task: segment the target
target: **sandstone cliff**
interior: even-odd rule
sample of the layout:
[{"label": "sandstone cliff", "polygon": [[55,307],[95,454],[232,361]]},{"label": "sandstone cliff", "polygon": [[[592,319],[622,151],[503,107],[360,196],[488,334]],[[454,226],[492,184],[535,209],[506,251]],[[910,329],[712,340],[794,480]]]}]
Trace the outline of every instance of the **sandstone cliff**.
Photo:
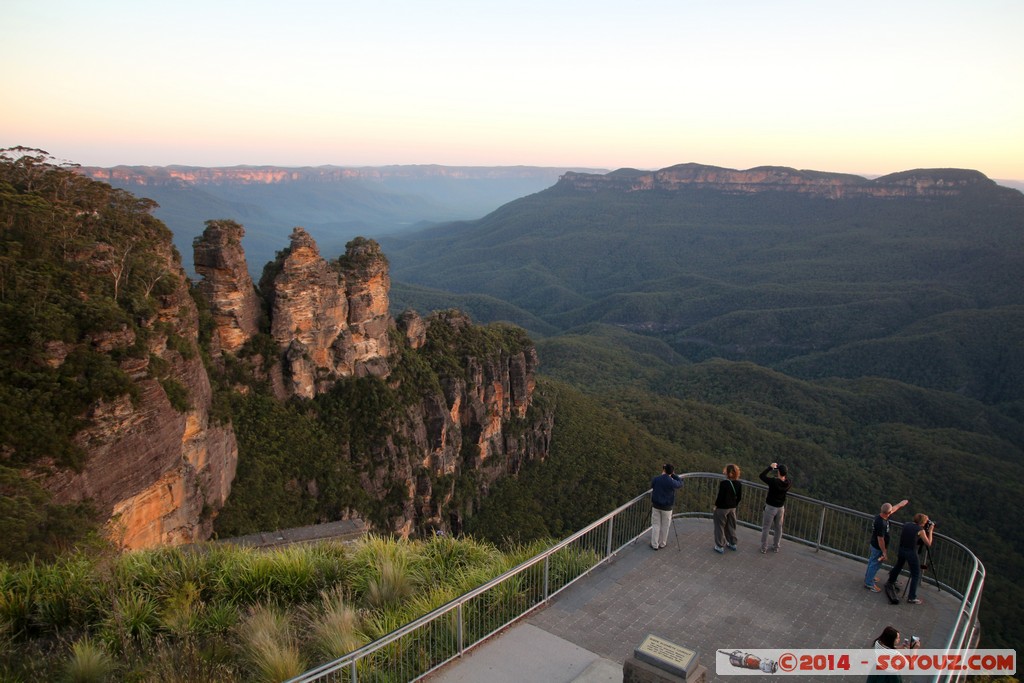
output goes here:
[{"label": "sandstone cliff", "polygon": [[[344,458],[377,511],[374,517],[378,530],[406,534],[430,528],[444,528],[467,511],[498,477],[517,473],[525,461],[547,457],[553,418],[544,412],[532,411],[537,351],[521,331],[487,330],[473,325],[467,316],[456,312],[435,313],[425,320],[407,310],[396,324],[389,312],[390,279],[387,261],[376,243],[359,237],[348,244],[344,255],[333,261],[325,261],[312,237],[302,228],[293,229],[289,246],[265,269],[258,288],[266,309],[277,362],[270,371],[279,398],[315,399],[342,382],[370,378],[384,381],[395,396],[414,394],[414,399],[394,399],[395,409],[384,409],[374,418],[383,424],[385,435],[371,444],[347,445],[341,454],[322,456]],[[236,293],[250,289],[244,255],[238,242],[240,225],[227,230],[222,222],[211,222],[203,236],[195,241],[196,263],[203,263],[204,281],[197,288],[206,295],[217,327],[213,336],[230,355],[224,340],[248,341],[254,335],[242,333],[235,311],[243,308]],[[403,386],[415,381],[407,372],[393,377],[394,364],[409,363],[412,356],[440,369],[432,385]],[[287,483],[297,491],[319,492],[321,483],[313,479]],[[344,514],[364,514],[351,509]],[[241,457],[260,457],[243,452]]]},{"label": "sandstone cliff", "polygon": [[[53,466],[43,482],[58,504],[89,500],[108,521],[111,538],[126,549],[195,542],[211,536],[213,517],[229,495],[237,461],[237,443],[230,427],[210,423],[211,387],[197,347],[198,315],[185,275],[168,239],[153,244],[149,254],[155,258],[164,285],[154,299],[153,315],[143,320],[143,339],[128,325],[84,340],[95,350],[121,358],[119,366],[139,388],[136,398],[128,395],[96,402],[85,417],[87,426],[76,434],[75,440],[88,455],[84,467],[80,469]],[[107,245],[95,244],[90,258],[103,267]],[[126,353],[141,341],[145,354]],[[70,352],[65,347],[54,361],[58,362]]]},{"label": "sandstone cliff", "polygon": [[213,354],[218,356],[221,351],[236,353],[258,330],[260,304],[253,282],[249,276],[241,241],[244,235],[244,227],[232,221],[208,221],[205,232],[194,240],[193,247],[195,269],[202,279],[197,286],[209,303],[216,333],[211,341]]},{"label": "sandstone cliff", "polygon": [[[191,287],[168,228],[151,215],[156,205],[52,163],[44,152],[19,148],[0,152],[0,221],[4,234],[0,286],[3,314],[0,318],[0,396],[5,404],[0,425],[0,475],[3,483],[4,525],[14,537],[5,559],[74,544],[95,523],[105,522],[110,537],[125,549],[185,543],[209,539],[219,514],[227,515],[244,465],[263,463],[258,438],[241,445],[242,428],[279,428],[278,417],[304,419],[321,434],[302,455],[325,465],[260,472],[284,508],[312,498],[331,499],[321,509],[303,508],[318,521],[366,515],[379,530],[405,533],[446,524],[447,515],[469,509],[495,478],[518,470],[525,460],[547,455],[551,418],[531,405],[536,354],[523,332],[480,328],[455,313],[423,319],[409,311],[398,326],[389,313],[390,278],[387,261],[376,243],[357,237],[337,260],[325,261],[308,233],[296,227],[288,246],[266,270],[259,289],[253,286],[241,244],[244,228],[230,221],[210,221],[193,246],[202,281]],[[332,398],[335,422],[327,427],[314,423],[323,398]],[[269,455],[285,461],[292,444],[282,440]],[[359,481],[359,495],[347,495]]]},{"label": "sandstone cliff", "polygon": [[[687,188],[718,191],[734,194],[748,194],[768,192],[790,192],[839,199],[863,196],[884,198],[903,197],[933,198],[956,196],[980,187],[997,188],[996,183],[977,171],[957,169],[922,169],[891,174],[871,180],[857,175],[820,172],[770,166],[739,170],[689,163],[654,171],[623,169],[603,175],[569,172],[562,176],[560,183],[563,187],[584,191],[610,190],[627,192],[648,191],[672,191]],[[1017,192],[1008,188],[998,188],[1012,195]]]},{"label": "sandstone cliff", "polygon": [[[408,411],[411,430],[403,430],[414,445],[405,518],[399,532],[409,532],[414,525],[419,528],[449,528],[451,522],[472,511],[475,502],[499,477],[516,475],[527,461],[545,459],[549,451],[553,418],[549,412],[532,410],[538,359],[534,345],[511,342],[482,355],[461,355],[465,373],[442,379],[442,394],[425,397]],[[432,343],[446,351],[476,346],[471,340],[485,334],[459,311],[435,312],[426,322],[426,332]],[[473,476],[476,496],[457,501],[456,478],[469,474]],[[418,323],[406,316],[402,323],[414,326]],[[367,477],[364,486],[380,487]]]},{"label": "sandstone cliff", "polygon": [[389,329],[392,323],[388,312],[390,283],[386,261],[375,243],[357,240],[350,243],[346,256],[331,264],[322,258],[315,242],[302,228],[294,228],[289,246],[275,264],[270,264],[261,281],[270,309],[270,334],[284,352],[280,366],[287,394],[309,398],[329,388],[339,378],[368,375],[383,376],[388,375]]}]

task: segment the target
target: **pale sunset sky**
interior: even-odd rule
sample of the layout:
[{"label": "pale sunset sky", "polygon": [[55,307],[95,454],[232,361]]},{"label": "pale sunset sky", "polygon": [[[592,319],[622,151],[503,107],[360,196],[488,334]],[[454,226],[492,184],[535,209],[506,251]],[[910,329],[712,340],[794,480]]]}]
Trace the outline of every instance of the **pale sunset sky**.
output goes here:
[{"label": "pale sunset sky", "polygon": [[655,169],[687,161],[742,169],[763,165],[874,175],[916,168],[975,168],[993,179],[1024,179],[1024,0],[915,0],[843,2],[824,0],[537,1],[403,0],[182,0],[160,3],[135,0],[0,0],[0,147],[26,145],[82,165],[384,165],[389,164],[520,165]]}]

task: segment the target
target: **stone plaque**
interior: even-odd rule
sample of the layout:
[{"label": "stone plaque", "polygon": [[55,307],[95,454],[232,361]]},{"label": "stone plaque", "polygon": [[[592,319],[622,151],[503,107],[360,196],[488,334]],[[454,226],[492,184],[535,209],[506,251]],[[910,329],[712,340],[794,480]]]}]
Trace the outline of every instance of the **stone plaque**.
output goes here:
[{"label": "stone plaque", "polygon": [[653,635],[648,635],[640,646],[634,650],[634,656],[639,660],[646,662],[671,673],[686,678],[698,663],[698,651],[683,647]]}]

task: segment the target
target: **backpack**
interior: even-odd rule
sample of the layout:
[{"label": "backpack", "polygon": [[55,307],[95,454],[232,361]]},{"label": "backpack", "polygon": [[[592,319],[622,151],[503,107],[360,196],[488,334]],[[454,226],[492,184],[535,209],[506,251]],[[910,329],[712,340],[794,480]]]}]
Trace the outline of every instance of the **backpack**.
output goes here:
[{"label": "backpack", "polygon": [[900,598],[898,594],[898,588],[897,584],[891,583],[885,583],[885,593],[890,603],[894,605],[900,603]]}]

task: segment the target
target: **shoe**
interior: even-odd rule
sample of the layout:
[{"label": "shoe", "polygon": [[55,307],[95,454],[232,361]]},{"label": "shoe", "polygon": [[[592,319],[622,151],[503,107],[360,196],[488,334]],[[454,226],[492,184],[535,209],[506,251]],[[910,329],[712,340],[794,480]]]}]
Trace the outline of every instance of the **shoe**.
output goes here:
[{"label": "shoe", "polygon": [[774,547],[772,550],[773,553],[777,553],[779,552],[779,548],[778,547]]},{"label": "shoe", "polygon": [[764,548],[761,548],[760,551],[761,554],[766,554],[767,552],[768,551]]},{"label": "shoe", "polygon": [[667,544],[661,544],[658,549],[665,548]]},{"label": "shoe", "polygon": [[864,585],[865,589],[869,590],[876,593],[881,592],[881,589],[876,585],[870,585],[872,586]]},{"label": "shoe", "polygon": [[728,544],[728,548],[733,551],[737,551],[738,549],[737,545],[735,544]]},{"label": "shoe", "polygon": [[714,551],[720,554],[724,554],[724,548],[720,546],[716,545],[714,547]]},{"label": "shoe", "polygon": [[660,547],[652,545],[651,548],[656,551],[660,549],[658,548]]},{"label": "shoe", "polygon": [[913,604],[918,605],[923,604],[923,600],[922,600],[918,598],[912,598],[914,599],[909,599],[906,601],[910,604]]}]

